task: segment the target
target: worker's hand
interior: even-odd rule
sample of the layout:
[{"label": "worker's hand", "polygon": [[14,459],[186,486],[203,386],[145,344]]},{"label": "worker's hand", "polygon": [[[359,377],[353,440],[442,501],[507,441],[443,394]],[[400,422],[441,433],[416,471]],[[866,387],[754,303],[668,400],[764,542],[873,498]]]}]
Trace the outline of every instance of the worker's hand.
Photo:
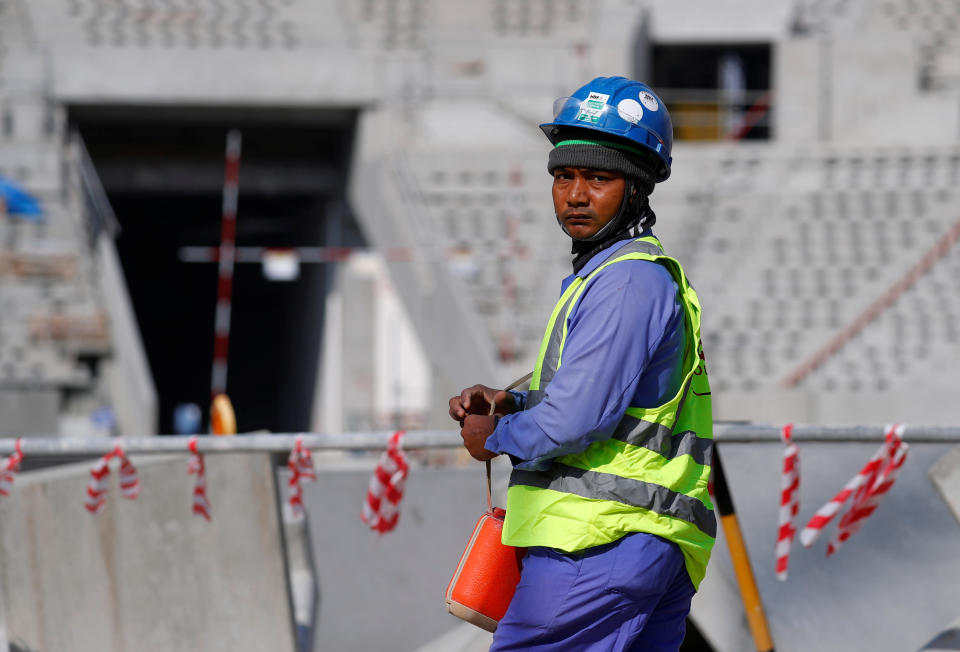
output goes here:
[{"label": "worker's hand", "polygon": [[465,447],[472,457],[480,461],[485,461],[495,458],[498,454],[486,449],[484,445],[486,440],[496,427],[497,417],[485,415],[471,415],[464,416],[461,432]]},{"label": "worker's hand", "polygon": [[463,425],[463,421],[468,414],[481,415],[489,415],[491,401],[495,402],[496,408],[494,414],[501,416],[515,412],[517,409],[515,397],[509,392],[498,390],[479,384],[463,390],[459,396],[452,397],[449,401],[449,413],[452,419]]}]

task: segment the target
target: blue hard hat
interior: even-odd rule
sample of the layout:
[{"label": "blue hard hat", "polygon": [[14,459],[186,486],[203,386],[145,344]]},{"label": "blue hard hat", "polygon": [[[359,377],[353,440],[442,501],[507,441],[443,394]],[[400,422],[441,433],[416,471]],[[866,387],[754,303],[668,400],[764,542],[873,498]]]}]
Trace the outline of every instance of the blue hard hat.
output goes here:
[{"label": "blue hard hat", "polygon": [[625,144],[636,146],[642,151],[652,153],[658,162],[656,182],[666,181],[670,174],[673,133],[672,122],[666,107],[657,95],[645,84],[622,77],[598,77],[580,88],[570,97],[559,98],[554,103],[554,118],[552,122],[541,124],[541,128],[553,144],[568,137],[567,128],[590,130],[606,134]]},{"label": "blue hard hat", "polygon": [[176,434],[182,435],[195,434],[200,432],[202,413],[199,406],[194,403],[180,403],[175,406],[173,420],[174,430]]}]

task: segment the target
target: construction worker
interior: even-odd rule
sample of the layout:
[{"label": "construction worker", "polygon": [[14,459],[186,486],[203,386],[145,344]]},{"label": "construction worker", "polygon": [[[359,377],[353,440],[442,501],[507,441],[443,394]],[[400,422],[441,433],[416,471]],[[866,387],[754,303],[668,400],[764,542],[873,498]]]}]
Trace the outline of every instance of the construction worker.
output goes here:
[{"label": "construction worker", "polygon": [[[559,226],[572,238],[573,273],[562,282],[560,299],[549,320],[527,392],[504,392],[478,384],[449,400],[449,415],[460,424],[465,448],[479,461],[507,453],[513,462],[503,534],[503,543],[528,549],[515,595],[495,633],[491,650],[677,650],[682,642],[691,600],[704,575],[717,527],[708,493],[712,445],[710,391],[701,347],[699,301],[677,260],[667,257],[650,229],[656,220],[648,201],[655,184],[670,177],[672,124],[665,105],[645,84],[619,77],[597,78],[554,105],[554,120],[540,126],[553,145],[547,168],[553,177],[553,202]],[[487,416],[492,401],[497,412]]]}]

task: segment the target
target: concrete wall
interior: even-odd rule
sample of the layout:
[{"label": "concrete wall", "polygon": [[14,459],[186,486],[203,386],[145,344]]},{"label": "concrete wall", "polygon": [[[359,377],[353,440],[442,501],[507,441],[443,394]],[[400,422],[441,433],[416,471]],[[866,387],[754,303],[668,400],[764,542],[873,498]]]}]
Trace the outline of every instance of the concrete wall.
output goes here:
[{"label": "concrete wall", "polygon": [[902,387],[895,390],[853,392],[840,390],[831,392],[806,389],[782,390],[775,387],[761,389],[754,392],[728,391],[716,393],[714,403],[714,419],[720,421],[750,421],[762,423],[799,423],[839,425],[878,424],[906,422],[928,425],[946,425],[956,423],[957,415],[955,404],[956,392],[952,387],[938,387],[916,383],[908,390]]},{"label": "concrete wall", "polygon": [[292,624],[273,480],[266,455],[220,455],[207,457],[208,495],[212,504],[212,523],[190,513],[193,479],[186,474],[186,457],[135,458],[143,490],[135,502],[121,498],[113,464],[106,508],[94,517],[83,508],[83,500],[90,462],[19,474],[11,495],[0,500],[0,635],[4,630],[11,648],[48,651],[205,650],[294,650]]},{"label": "concrete wall", "polygon": [[108,378],[121,433],[130,436],[156,435],[157,424],[158,398],[129,292],[114,241],[104,232],[97,240],[99,271],[99,278],[106,308],[112,325],[114,354],[106,366]]},{"label": "concrete wall", "polygon": [[0,436],[9,436],[50,435],[57,432],[60,397],[56,389],[42,388],[26,388],[22,389],[6,389],[0,392]]},{"label": "concrete wall", "polygon": [[[447,613],[444,598],[446,587],[476,522],[486,508],[483,465],[471,462],[463,469],[412,469],[408,478],[397,530],[381,536],[371,532],[359,517],[373,467],[372,463],[349,469],[318,469],[317,481],[304,486],[304,500],[309,513],[309,524],[319,585],[320,605],[314,640],[315,652],[350,650],[394,650],[398,652],[414,651],[459,627],[464,622]],[[505,491],[507,470],[498,464],[494,486]],[[497,496],[497,504],[503,505],[505,496]],[[453,645],[445,650],[458,650],[462,647]]]}]

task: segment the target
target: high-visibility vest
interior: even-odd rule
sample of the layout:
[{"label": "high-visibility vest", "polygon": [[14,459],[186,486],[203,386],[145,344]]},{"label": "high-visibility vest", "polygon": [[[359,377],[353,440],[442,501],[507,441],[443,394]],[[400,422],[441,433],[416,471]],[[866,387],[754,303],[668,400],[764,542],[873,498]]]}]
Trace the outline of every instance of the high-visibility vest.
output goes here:
[{"label": "high-visibility vest", "polygon": [[[656,237],[642,237],[622,246],[587,277],[576,277],[562,294],[550,318],[532,376],[525,409],[531,409],[543,400],[546,388],[561,365],[568,317],[589,283],[611,265],[633,260],[648,261],[666,266],[679,288],[678,296],[685,314],[685,346],[682,384],[674,397],[655,408],[629,407],[611,438],[590,444],[584,452],[555,458],[547,471],[512,470],[502,542],[517,547],[544,546],[572,552],[616,541],[630,532],[647,532],[674,542],[681,548],[691,582],[699,588],[716,537],[716,521],[708,491],[712,453],[712,415],[710,391],[700,337],[701,306],[678,261],[665,255]],[[597,360],[597,364],[617,364],[611,360]]]}]

